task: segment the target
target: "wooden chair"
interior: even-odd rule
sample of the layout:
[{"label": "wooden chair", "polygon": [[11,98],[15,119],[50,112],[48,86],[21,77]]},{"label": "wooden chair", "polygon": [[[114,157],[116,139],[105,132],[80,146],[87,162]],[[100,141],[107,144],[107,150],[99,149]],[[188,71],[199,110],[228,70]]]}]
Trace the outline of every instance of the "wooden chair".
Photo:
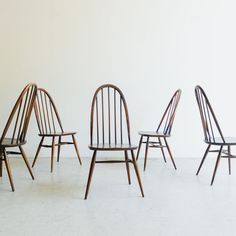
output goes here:
[{"label": "wooden chair", "polygon": [[[165,162],[166,162],[166,156],[165,158],[164,147],[165,149],[166,147],[170,157],[175,169],[176,169],[176,166],[169,146],[167,140],[171,135],[172,126],[174,121],[177,105],[178,105],[181,94],[181,90],[180,89],[175,92],[170,101],[163,115],[156,131],[141,131],[140,130],[139,135],[141,135],[138,148],[137,155],[136,159],[138,160],[139,155],[141,147],[143,143],[146,144],[145,152],[144,165],[144,170],[145,172],[147,161],[148,149],[151,148],[160,148]],[[144,142],[143,138],[145,138]]]},{"label": "wooden chair", "polygon": [[[28,126],[36,95],[37,90],[37,86],[31,83],[26,86],[21,93],[17,100],[9,117],[5,127],[2,134],[0,141],[0,177],[2,177],[2,162],[6,163],[5,164],[12,191],[16,190],[15,189],[11,172],[10,165],[8,159],[8,154],[21,155],[33,180],[34,176],[31,169],[24,151],[22,146],[26,143],[26,137]],[[19,152],[13,151],[7,151],[7,149],[17,148],[15,147],[19,148]]]},{"label": "wooden chair", "polygon": [[[231,174],[231,158],[235,158],[236,156],[231,154],[231,146],[235,146],[236,144],[236,138],[230,137],[225,137],[222,132],[213,110],[204,90],[199,86],[195,86],[195,94],[200,113],[204,135],[204,142],[208,145],[196,174],[197,175],[198,175],[208,153],[211,152],[215,152],[217,153],[217,157],[215,166],[211,182],[212,186],[213,184],[218,166],[221,158],[227,158],[228,162],[229,174]],[[211,149],[211,146],[215,147],[215,149]]]},{"label": "wooden chair", "polygon": [[[75,137],[76,132],[65,132],[62,126],[58,111],[57,110],[52,98],[46,90],[42,88],[38,88],[37,93],[36,100],[34,105],[34,109],[38,127],[39,131],[39,136],[42,138],[38,146],[34,160],[32,164],[33,168],[38,157],[41,147],[51,148],[51,174],[53,171],[53,164],[55,147],[58,147],[57,157],[57,161],[59,162],[61,146],[64,145],[74,145],[75,150],[80,164],[82,164],[80,157],[78,148]],[[43,144],[46,139],[52,140],[50,144]],[[71,137],[71,141],[67,141],[61,140],[69,136]]]},{"label": "wooden chair", "polygon": [[[133,163],[135,171],[141,192],[143,198],[144,194],[140,177],[137,164],[135,159],[134,150],[138,147],[131,144],[130,131],[130,127],[128,111],[127,106],[124,95],[121,90],[117,87],[111,84],[104,84],[97,89],[94,95],[92,102],[90,120],[90,142],[89,149],[93,151],[93,154],[90,166],[85,195],[85,199],[87,199],[88,194],[93,172],[94,171],[95,163],[125,163],[127,172],[128,179],[128,183],[131,184],[130,175],[129,163]],[[103,160],[97,161],[96,156],[98,151],[120,151],[124,152],[124,160]],[[127,156],[129,151],[131,154],[131,159]]]}]

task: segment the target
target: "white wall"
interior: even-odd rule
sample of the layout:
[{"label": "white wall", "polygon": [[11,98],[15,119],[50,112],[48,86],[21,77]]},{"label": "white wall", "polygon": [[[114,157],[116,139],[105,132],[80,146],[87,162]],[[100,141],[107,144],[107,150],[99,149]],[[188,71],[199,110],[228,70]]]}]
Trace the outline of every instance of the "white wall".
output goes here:
[{"label": "white wall", "polygon": [[[87,148],[89,137],[89,116],[91,100],[95,89],[103,83],[113,83],[119,86],[126,96],[129,108],[132,130],[132,137],[134,142],[138,142],[137,131],[144,129],[155,129],[158,121],[171,95],[177,88],[181,88],[183,92],[173,129],[173,137],[170,141],[174,155],[178,157],[190,157],[201,156],[204,150],[203,136],[200,124],[200,120],[194,95],[194,85],[199,84],[204,87],[210,98],[225,132],[236,135],[236,121],[235,102],[236,96],[234,82],[236,75],[236,34],[235,27],[236,17],[235,13],[236,1],[229,0],[110,0],[0,0],[0,110],[1,130],[20,91],[28,81],[33,81],[49,90],[57,103],[65,128],[78,130],[78,142],[82,156],[90,156],[91,152]],[[29,155],[34,155],[38,140],[35,123],[32,119],[26,149]],[[73,149],[67,148],[63,155],[74,155]],[[43,154],[48,155],[48,151]]]}]

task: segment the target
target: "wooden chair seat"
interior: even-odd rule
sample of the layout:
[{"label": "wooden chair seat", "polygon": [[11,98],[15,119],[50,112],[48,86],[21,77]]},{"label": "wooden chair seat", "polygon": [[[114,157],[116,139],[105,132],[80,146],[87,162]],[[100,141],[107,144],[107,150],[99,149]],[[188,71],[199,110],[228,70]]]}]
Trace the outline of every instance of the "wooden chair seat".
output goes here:
[{"label": "wooden chair seat", "polygon": [[140,139],[137,153],[136,160],[138,160],[139,155],[142,144],[146,144],[145,145],[144,168],[144,172],[145,171],[147,162],[147,156],[149,147],[152,148],[160,148],[163,156],[164,161],[166,162],[165,151],[164,153],[164,148],[167,148],[169,155],[175,169],[177,169],[169,146],[167,140],[167,138],[171,136],[171,132],[174,120],[177,107],[181,95],[181,91],[179,88],[174,94],[171,99],[163,115],[156,131],[140,131],[139,134],[141,136]]},{"label": "wooden chair seat", "polygon": [[10,138],[5,138],[2,140],[1,147],[16,147],[22,145],[24,145],[26,142],[26,140],[21,141],[16,139],[13,139],[13,140]]},{"label": "wooden chair seat", "polygon": [[205,143],[213,145],[218,145],[222,146],[221,145],[225,146],[232,145],[236,145],[236,137],[224,137],[224,139],[223,141],[221,137],[214,137],[214,140],[205,140],[204,139]]},{"label": "wooden chair seat", "polygon": [[46,137],[52,137],[55,136],[53,137],[59,136],[63,136],[74,135],[77,133],[75,132],[68,132],[64,131],[62,132],[48,133],[37,134],[41,137],[43,136]]},{"label": "wooden chair seat", "polygon": [[137,149],[137,146],[129,144],[118,144],[113,143],[109,144],[97,144],[89,145],[89,149],[92,150],[109,151],[109,150],[112,151],[118,151],[133,150]]},{"label": "wooden chair seat", "polygon": [[166,134],[163,132],[149,131],[139,131],[138,134],[143,136],[154,137],[168,137],[172,136],[170,134]]}]

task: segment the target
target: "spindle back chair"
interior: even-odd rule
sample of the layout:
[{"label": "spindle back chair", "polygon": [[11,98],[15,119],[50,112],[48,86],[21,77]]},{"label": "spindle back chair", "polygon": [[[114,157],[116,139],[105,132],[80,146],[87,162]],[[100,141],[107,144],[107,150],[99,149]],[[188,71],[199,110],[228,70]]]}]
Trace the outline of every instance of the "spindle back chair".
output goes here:
[{"label": "spindle back chair", "polygon": [[[229,174],[231,174],[231,158],[235,158],[236,156],[231,154],[231,146],[236,146],[236,138],[232,137],[225,137],[223,134],[212,107],[206,94],[204,90],[198,84],[195,88],[195,95],[197,102],[200,114],[203,129],[204,137],[204,142],[208,145],[196,174],[198,175],[203,164],[209,152],[217,152],[217,157],[216,162],[211,181],[211,185],[213,185],[218,166],[221,158],[228,158],[228,164]],[[211,149],[212,146],[218,149]]]},{"label": "spindle back chair", "polygon": [[[178,106],[181,94],[181,90],[179,88],[173,95],[170,100],[168,104],[160,121],[156,131],[140,131],[139,133],[141,137],[140,138],[138,150],[136,159],[138,160],[139,155],[141,147],[143,143],[146,144],[145,152],[144,165],[144,170],[146,169],[147,159],[148,149],[151,148],[160,148],[165,162],[166,162],[166,156],[165,158],[164,147],[165,149],[166,147],[172,162],[175,169],[177,169],[174,159],[167,141],[167,138],[171,136],[171,134],[172,128],[176,113],[177,106]],[[142,141],[144,137],[146,140]],[[164,140],[164,145],[163,143]]]},{"label": "spindle back chair", "polygon": [[[64,145],[74,145],[75,150],[80,164],[82,164],[80,157],[78,148],[75,137],[76,132],[66,132],[64,131],[60,117],[53,100],[49,93],[43,88],[38,88],[37,93],[36,100],[34,105],[34,109],[38,127],[39,131],[39,135],[41,139],[36,152],[34,160],[31,167],[34,167],[40,151],[42,147],[51,148],[51,172],[53,172],[53,168],[54,156],[55,147],[58,147],[57,160],[59,162],[61,146]],[[71,141],[62,141],[62,137],[71,136]],[[52,140],[50,144],[45,144],[45,139],[50,139]]]},{"label": "spindle back chair", "polygon": [[[37,91],[37,84],[29,83],[23,90],[19,96],[11,112],[4,129],[0,139],[0,176],[2,176],[2,162],[5,162],[7,172],[11,186],[13,192],[15,189],[8,159],[8,155],[11,154],[18,155],[18,154],[22,156],[25,163],[33,180],[34,176],[32,172],[26,156],[22,146],[26,143],[26,136],[31,115],[36,95]],[[11,151],[13,147],[18,147],[20,151]],[[8,148],[11,148],[11,150],[7,151]]]},{"label": "spindle back chair", "polygon": [[[129,162],[133,163],[135,171],[138,181],[142,196],[144,196],[141,180],[139,174],[138,167],[134,155],[134,150],[138,147],[131,144],[130,132],[130,128],[129,117],[126,100],[122,92],[119,88],[114,85],[110,84],[104,84],[97,89],[93,97],[91,108],[90,119],[90,143],[89,148],[93,150],[93,154],[90,166],[86,190],[85,195],[85,199],[87,199],[88,194],[95,163],[119,163],[123,162],[126,164],[126,168],[128,177],[128,183],[131,183],[130,179]],[[124,151],[125,160],[105,160],[97,161],[96,158],[97,151]],[[128,159],[128,151],[130,151],[132,159]]]}]

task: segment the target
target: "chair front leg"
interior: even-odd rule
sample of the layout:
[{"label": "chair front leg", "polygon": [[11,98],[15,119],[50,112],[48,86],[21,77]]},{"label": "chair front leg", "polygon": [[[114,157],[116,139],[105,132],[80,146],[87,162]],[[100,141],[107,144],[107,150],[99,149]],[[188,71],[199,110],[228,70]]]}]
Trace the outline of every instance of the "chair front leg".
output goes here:
[{"label": "chair front leg", "polygon": [[231,149],[229,145],[228,148],[228,165],[229,171],[229,175],[231,175]]},{"label": "chair front leg", "polygon": [[125,151],[125,157],[126,167],[128,179],[128,183],[131,184],[130,171],[129,164],[128,153],[129,152]]},{"label": "chair front leg", "polygon": [[93,173],[96,160],[96,155],[97,151],[95,150],[93,154],[92,160],[91,160],[89,173],[87,182],[85,195],[84,199],[86,200],[87,198],[90,186]]},{"label": "chair front leg", "polygon": [[174,161],[174,159],[171,152],[170,148],[166,139],[165,137],[164,139],[165,143],[170,157],[172,162],[175,169],[177,169],[176,165]]},{"label": "chair front leg", "polygon": [[13,193],[15,191],[12,175],[10,165],[8,161],[6,150],[4,148],[3,155],[3,160],[5,163],[8,176]]},{"label": "chair front leg", "polygon": [[219,163],[220,160],[223,147],[224,146],[221,146],[219,152],[218,151],[218,156],[216,162],[213,174],[211,182],[211,186],[212,186],[215,178],[216,173]]},{"label": "chair front leg", "polygon": [[144,170],[145,172],[147,162],[147,158],[149,145],[149,137],[147,137],[146,144],[145,154],[144,163]]},{"label": "chair front leg", "polygon": [[24,151],[22,147],[20,145],[19,147],[20,151],[22,155],[23,159],[25,163],[32,178],[34,181],[34,176],[29,164],[29,163],[26,156]]},{"label": "chair front leg", "polygon": [[209,144],[205,152],[200,164],[198,169],[196,175],[198,175],[205,160],[211,146],[210,144]]},{"label": "chair front leg", "polygon": [[79,151],[76,140],[73,134],[72,136],[73,142],[77,156],[81,166],[82,164],[82,162],[80,156]]},{"label": "chair front leg", "polygon": [[140,150],[142,145],[143,135],[141,135],[140,139],[137,153],[136,159],[137,161],[139,156]]},{"label": "chair front leg", "polygon": [[0,177],[2,177],[2,165],[3,157],[3,153],[1,149],[0,152]]},{"label": "chair front leg", "polygon": [[38,155],[42,146],[44,140],[44,136],[43,135],[38,146],[35,156],[34,160],[32,164],[32,168],[33,168],[35,164],[38,157]]},{"label": "chair front leg", "polygon": [[165,163],[166,163],[166,159],[163,146],[162,145],[161,139],[159,136],[158,139],[160,146],[163,157]]},{"label": "chair front leg", "polygon": [[60,158],[60,154],[61,144],[60,146],[61,140],[61,136],[59,136],[58,141],[58,148],[57,157],[57,161],[58,163]]},{"label": "chair front leg", "polygon": [[53,164],[54,156],[55,142],[55,138],[53,135],[52,139],[51,152],[51,174],[53,171]]},{"label": "chair front leg", "polygon": [[143,197],[144,197],[144,193],[141,180],[139,173],[138,167],[136,161],[135,156],[133,150],[131,150],[132,159],[135,171],[138,181],[142,196]]}]

